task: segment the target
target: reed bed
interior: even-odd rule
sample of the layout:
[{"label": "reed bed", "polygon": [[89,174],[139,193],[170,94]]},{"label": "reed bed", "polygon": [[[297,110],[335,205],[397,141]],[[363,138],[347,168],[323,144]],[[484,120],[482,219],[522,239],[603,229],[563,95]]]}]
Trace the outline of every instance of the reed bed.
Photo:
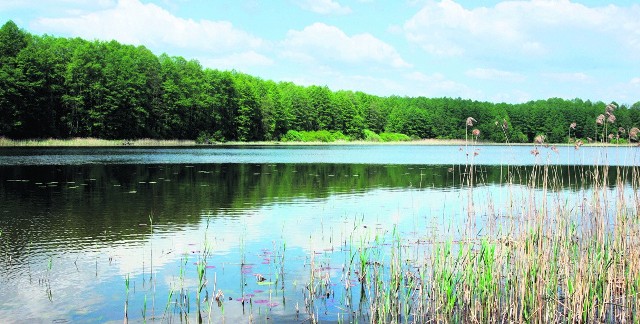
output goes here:
[{"label": "reed bed", "polygon": [[[480,201],[473,191],[483,186],[482,169],[473,164],[475,142],[473,138],[466,150],[469,160],[468,165],[452,168],[467,193],[465,203],[468,221],[456,230],[433,234],[423,233],[411,238],[403,238],[395,230],[390,237],[363,242],[352,253],[352,261],[343,270],[342,292],[337,295],[345,296],[341,304],[348,316],[341,321],[380,323],[462,322],[467,323],[510,322],[529,323],[570,322],[640,323],[640,218],[637,213],[640,208],[640,169],[603,166],[569,168],[572,174],[562,174],[562,167],[545,164],[543,158],[532,168],[505,166],[504,186],[509,193],[505,203],[499,206],[488,197]],[[531,153],[535,156],[556,152],[552,146],[544,145],[544,138],[540,138]],[[360,291],[358,304],[352,303],[350,289]],[[477,214],[475,207],[482,204],[489,207],[484,215]],[[312,275],[311,284],[319,280]],[[351,282],[358,282],[357,287],[351,287]]]}]

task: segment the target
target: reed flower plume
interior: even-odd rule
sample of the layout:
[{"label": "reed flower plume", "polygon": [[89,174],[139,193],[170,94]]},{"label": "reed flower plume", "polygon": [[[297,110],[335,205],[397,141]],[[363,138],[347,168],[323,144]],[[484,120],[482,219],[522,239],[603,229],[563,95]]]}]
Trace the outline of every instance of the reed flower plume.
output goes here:
[{"label": "reed flower plume", "polygon": [[466,120],[466,124],[468,127],[472,127],[475,125],[473,124],[477,122],[473,117],[468,117]]},{"label": "reed flower plume", "polygon": [[635,140],[639,139],[638,138],[638,134],[640,133],[640,129],[636,128],[638,127],[633,127],[629,132],[629,137]]}]

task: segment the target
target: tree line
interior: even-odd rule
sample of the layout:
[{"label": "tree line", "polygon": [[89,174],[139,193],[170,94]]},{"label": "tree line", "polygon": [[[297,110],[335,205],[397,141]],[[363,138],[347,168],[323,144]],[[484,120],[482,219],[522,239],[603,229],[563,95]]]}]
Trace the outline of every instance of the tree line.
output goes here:
[{"label": "tree line", "polygon": [[[629,131],[640,124],[640,101],[629,107],[621,104],[604,123],[598,123],[598,117],[607,112],[607,103],[577,99],[569,100],[554,98],[517,104],[483,102],[458,98],[436,98],[391,96],[383,97],[356,91],[333,91],[325,86],[302,86],[289,82],[275,82],[235,71],[223,71],[204,67],[197,61],[164,54],[158,56],[143,46],[124,45],[114,41],[90,41],[79,38],[66,38],[31,34],[21,29],[11,20],[0,27],[0,136],[17,139],[91,137],[109,139],[204,139],[214,141],[262,141],[281,140],[288,132],[323,131],[339,132],[351,140],[362,139],[370,133],[400,133],[416,138],[461,139],[472,135],[472,127],[480,140],[498,142],[531,142],[541,134],[550,142],[567,142],[570,138],[599,140],[614,138],[630,138]],[[466,124],[467,116],[477,121],[471,127]]]}]

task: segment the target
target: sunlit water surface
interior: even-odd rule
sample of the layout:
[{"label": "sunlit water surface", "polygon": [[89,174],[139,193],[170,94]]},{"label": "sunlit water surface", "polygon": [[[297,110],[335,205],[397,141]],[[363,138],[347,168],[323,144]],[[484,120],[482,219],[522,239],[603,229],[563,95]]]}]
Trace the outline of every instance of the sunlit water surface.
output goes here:
[{"label": "sunlit water surface", "polygon": [[[596,165],[635,166],[640,156],[637,148],[583,148],[577,151],[572,147],[541,148],[538,157],[530,154],[533,147],[394,146],[362,146],[202,148],[54,148],[0,149],[0,318],[13,322],[122,322],[126,307],[129,320],[177,321],[183,316],[195,321],[197,312],[196,292],[200,284],[204,320],[235,322],[299,322],[308,319],[304,291],[312,271],[323,271],[333,285],[345,285],[341,278],[357,250],[372,240],[391,240],[393,234],[408,243],[457,237],[472,213],[480,236],[502,214],[501,208],[535,195],[550,194],[528,186],[527,177],[534,169],[556,164],[562,186],[552,193],[555,197],[578,201],[589,196],[591,184],[579,180]],[[312,311],[322,321],[348,320],[354,314],[345,311],[345,299],[357,305],[360,295],[355,288],[348,293],[338,289],[315,303]],[[463,183],[471,164],[476,165],[476,187],[471,192]],[[613,183],[618,172],[624,173],[629,168],[618,168],[610,174]],[[219,303],[211,302],[218,291],[224,294]],[[199,284],[197,265],[206,271]]]}]

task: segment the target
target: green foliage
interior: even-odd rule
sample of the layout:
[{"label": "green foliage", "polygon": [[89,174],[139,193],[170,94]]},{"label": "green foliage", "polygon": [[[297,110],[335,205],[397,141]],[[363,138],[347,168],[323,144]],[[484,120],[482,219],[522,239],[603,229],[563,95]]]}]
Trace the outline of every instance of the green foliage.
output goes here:
[{"label": "green foliage", "polygon": [[373,131],[366,129],[364,131],[364,139],[365,141],[376,142],[381,142],[383,141],[381,137]]},{"label": "green foliage", "polygon": [[379,135],[383,142],[394,142],[409,141],[413,139],[404,134],[398,133],[388,133],[384,132],[386,133],[380,133]]},{"label": "green foliage", "polygon": [[339,141],[347,141],[350,139],[340,131],[329,131],[325,130],[315,131],[298,131],[290,130],[282,137],[281,141],[286,142],[326,142],[324,143]]},{"label": "green foliage", "polygon": [[[603,127],[596,124],[596,117],[604,112],[605,103],[554,98],[518,104],[493,103],[447,98],[380,97],[359,92],[330,90],[327,86],[299,86],[289,82],[276,83],[234,71],[221,71],[204,68],[198,61],[164,55],[157,56],[143,46],[124,45],[117,42],[92,41],[32,35],[22,30],[11,20],[0,27],[0,136],[17,139],[91,137],[103,139],[192,139],[201,143],[227,141],[258,141],[267,140],[332,142],[338,140],[397,141],[425,138],[465,139],[471,130],[464,124],[467,117],[473,117],[483,140],[497,142],[532,142],[537,134],[543,134],[548,142],[566,143],[568,139],[587,138],[610,142],[608,135],[623,137],[617,130],[640,126],[640,102],[628,107],[622,106],[615,110],[616,121]],[[577,126],[570,130],[569,125],[575,122]]]}]

